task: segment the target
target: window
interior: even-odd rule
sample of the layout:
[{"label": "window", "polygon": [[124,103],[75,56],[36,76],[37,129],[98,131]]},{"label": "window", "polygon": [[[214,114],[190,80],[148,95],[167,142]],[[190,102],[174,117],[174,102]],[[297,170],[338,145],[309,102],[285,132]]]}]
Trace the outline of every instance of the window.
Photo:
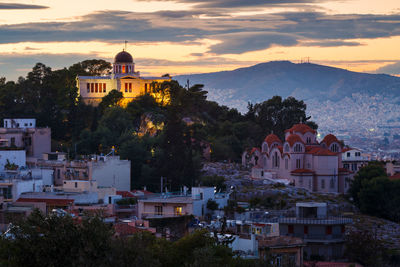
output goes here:
[{"label": "window", "polygon": [[355,163],[353,163],[351,169],[353,171],[357,171],[357,164]]},{"label": "window", "polygon": [[296,169],[300,169],[301,167],[301,159],[296,159]]},{"label": "window", "polygon": [[345,233],[345,225],[341,225],[341,233]]},{"label": "window", "polygon": [[203,197],[203,193],[200,193],[200,198],[202,201]]},{"label": "window", "polygon": [[159,205],[155,206],[155,215],[163,215],[163,207],[161,206],[157,206]]},{"label": "window", "polygon": [[102,90],[102,83],[99,83],[99,91],[101,94]]},{"label": "window", "polygon": [[308,234],[308,227],[306,224],[304,227],[304,234]]},{"label": "window", "polygon": [[147,94],[148,85],[149,84],[145,83],[145,94]]},{"label": "window", "polygon": [[90,83],[85,84],[87,85],[87,93],[90,93]]},{"label": "window", "polygon": [[288,225],[288,232],[289,234],[293,234],[294,232],[294,226],[292,225]]},{"label": "window", "polygon": [[325,187],[325,181],[323,178],[321,181],[321,188],[324,189]]},{"label": "window", "polygon": [[129,91],[131,94],[132,90],[132,83],[129,83]]},{"label": "window", "polygon": [[300,144],[296,144],[294,148],[294,152],[302,152],[302,145]]},{"label": "window", "polygon": [[124,64],[122,67],[122,72],[125,73],[126,71],[126,66]]},{"label": "window", "polygon": [[128,85],[129,84],[125,83],[125,91],[127,94],[128,90]]},{"label": "window", "polygon": [[263,167],[266,168],[267,166],[267,157],[264,156],[263,159]]},{"label": "window", "polygon": [[106,83],[103,83],[103,92],[106,93]]},{"label": "window", "polygon": [[261,171],[261,175],[263,178],[264,174],[264,171]]},{"label": "window", "polygon": [[355,152],[355,156],[358,157],[362,156],[361,155],[361,153],[359,152]]},{"label": "window", "polygon": [[347,152],[347,157],[350,157],[351,155],[351,153],[349,152]]},{"label": "window", "polygon": [[90,83],[91,89],[91,93],[94,93],[94,83]]},{"label": "window", "polygon": [[57,178],[60,179],[60,169],[57,169]]},{"label": "window", "polygon": [[307,137],[306,139],[306,143],[309,144],[311,143],[311,137]]},{"label": "window", "polygon": [[269,151],[268,150],[268,146],[265,142],[262,147],[262,151],[265,152]]},{"label": "window", "polygon": [[79,187],[78,186],[78,183],[76,181],[75,183],[75,188]]},{"label": "window", "polygon": [[339,150],[338,145],[335,143],[331,145],[331,151],[334,152],[338,152]]},{"label": "window", "polygon": [[331,235],[332,233],[332,226],[326,226],[326,235]]},{"label": "window", "polygon": [[95,92],[98,93],[98,83],[95,83]]},{"label": "window", "polygon": [[299,185],[302,186],[303,184],[303,177],[300,177],[299,180]]},{"label": "window", "polygon": [[[10,139],[11,143],[11,147],[14,147],[15,145],[15,137],[11,137],[11,141]],[[18,124],[17,126],[19,126]]]},{"label": "window", "polygon": [[286,144],[284,150],[285,152],[289,152],[289,146],[290,145]]},{"label": "window", "polygon": [[273,166],[275,167],[279,167],[279,161],[278,154],[279,153],[275,152],[273,158]]},{"label": "window", "polygon": [[333,177],[330,181],[330,188],[332,188],[333,189],[335,185],[335,180]]},{"label": "window", "polygon": [[288,159],[286,157],[285,162],[285,169],[288,169]]},{"label": "window", "polygon": [[174,208],[174,215],[177,216],[181,216],[182,214],[182,210],[183,210],[182,206],[177,206],[175,207]]}]

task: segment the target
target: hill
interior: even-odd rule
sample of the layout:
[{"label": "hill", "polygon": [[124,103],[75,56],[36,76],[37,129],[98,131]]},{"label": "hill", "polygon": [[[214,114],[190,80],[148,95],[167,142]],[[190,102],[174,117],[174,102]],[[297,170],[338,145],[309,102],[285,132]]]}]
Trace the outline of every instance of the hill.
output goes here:
[{"label": "hill", "polygon": [[378,94],[388,96],[400,96],[400,78],[383,74],[371,74],[348,71],[343,69],[308,63],[297,64],[287,61],[273,61],[235,70],[201,74],[185,75],[175,77],[181,84],[185,84],[188,78],[191,84],[199,83],[204,84],[206,89],[210,92],[210,98],[228,106],[233,106],[244,112],[246,102],[259,102],[270,98],[275,95],[280,95],[284,97],[293,96],[299,99],[306,100],[314,99],[321,101],[329,100],[332,101],[338,101],[355,93],[366,94],[370,96]]}]

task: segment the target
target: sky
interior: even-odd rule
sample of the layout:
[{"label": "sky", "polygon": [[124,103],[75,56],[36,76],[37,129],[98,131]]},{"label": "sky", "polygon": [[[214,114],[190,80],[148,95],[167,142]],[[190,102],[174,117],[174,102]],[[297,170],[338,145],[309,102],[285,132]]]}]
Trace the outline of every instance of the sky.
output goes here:
[{"label": "sky", "polygon": [[313,63],[343,68],[354,71],[400,75],[400,0],[173,0],[150,1],[146,0],[67,0],[0,0],[0,77],[5,77],[9,80],[17,80],[19,76],[25,77],[35,63],[40,62],[55,69],[66,67],[83,60],[97,58],[113,62],[113,57],[124,48],[124,40],[128,41],[127,50],[133,55],[137,70],[144,76],[149,75],[201,73],[234,69],[268,61],[289,60],[296,63],[307,60]]}]

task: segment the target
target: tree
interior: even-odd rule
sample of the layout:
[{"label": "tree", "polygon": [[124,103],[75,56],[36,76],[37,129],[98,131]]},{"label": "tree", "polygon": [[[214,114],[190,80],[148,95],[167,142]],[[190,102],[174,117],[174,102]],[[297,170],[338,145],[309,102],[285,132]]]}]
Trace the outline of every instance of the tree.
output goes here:
[{"label": "tree", "polygon": [[225,177],[216,175],[211,175],[213,176],[202,176],[200,179],[200,183],[202,186],[215,187],[217,191],[224,191],[226,190],[226,186],[225,181],[226,181]]},{"label": "tree", "polygon": [[102,98],[102,100],[99,105],[100,109],[104,112],[107,108],[119,106],[123,97],[123,96],[122,92],[116,91],[118,90],[112,89],[107,95]]},{"label": "tree", "polygon": [[111,63],[101,59],[93,59],[91,60],[86,60],[75,64],[70,67],[69,70],[71,72],[75,75],[81,75],[96,76],[105,75],[109,73],[111,71],[112,67]]},{"label": "tree", "polygon": [[345,253],[348,258],[352,261],[358,262],[366,266],[386,266],[384,262],[386,255],[386,250],[384,247],[383,242],[376,237],[376,233],[372,233],[369,231],[351,231],[346,237],[346,246]]}]

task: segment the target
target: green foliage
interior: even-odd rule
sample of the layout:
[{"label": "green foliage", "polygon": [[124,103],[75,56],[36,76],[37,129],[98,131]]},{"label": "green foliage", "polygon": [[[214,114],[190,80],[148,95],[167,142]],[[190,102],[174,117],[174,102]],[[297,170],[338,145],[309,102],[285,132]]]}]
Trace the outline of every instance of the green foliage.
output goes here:
[{"label": "green foliage", "polygon": [[226,181],[225,177],[216,175],[211,175],[213,176],[202,176],[200,179],[200,184],[203,186],[212,187],[216,187],[216,190],[219,191],[224,191],[226,190],[226,186],[225,181]]},{"label": "green foliage", "polygon": [[268,266],[263,262],[253,260],[249,261],[234,257],[231,249],[223,245],[219,245],[206,230],[197,231],[174,242],[156,238],[150,232],[141,232],[127,238],[114,238],[111,226],[105,223],[98,217],[85,219],[80,223],[69,216],[60,217],[55,215],[45,216],[36,210],[25,220],[15,225],[7,237],[3,236],[0,240],[0,262],[2,266],[111,266],[138,266],[161,267],[190,266],[224,266]]},{"label": "green foliage", "polygon": [[387,266],[384,261],[387,260],[387,252],[382,241],[376,238],[376,234],[372,233],[369,231],[360,232],[358,231],[351,231],[346,237],[346,248],[345,253],[347,257],[351,260],[362,264],[365,266]]},{"label": "green foliage", "polygon": [[124,198],[119,200],[118,201],[117,199],[116,204],[121,205],[133,205],[137,204],[137,202],[136,198]]},{"label": "green foliage", "polygon": [[368,165],[360,169],[360,170],[355,176],[350,188],[349,193],[353,199],[354,203],[359,207],[362,212],[367,214],[384,218],[398,222],[400,222],[400,197],[398,193],[400,190],[400,181],[396,180],[389,180],[383,167],[380,162],[373,162]]},{"label": "green foliage", "polygon": [[113,107],[115,107],[119,105],[121,100],[123,99],[123,93],[116,90],[116,89],[112,89],[107,95],[102,98],[102,100],[99,105],[99,108],[104,111],[105,110],[108,108]]},{"label": "green foliage", "polygon": [[212,210],[212,211],[217,210],[219,205],[218,204],[216,201],[209,199],[207,202],[207,209]]}]

